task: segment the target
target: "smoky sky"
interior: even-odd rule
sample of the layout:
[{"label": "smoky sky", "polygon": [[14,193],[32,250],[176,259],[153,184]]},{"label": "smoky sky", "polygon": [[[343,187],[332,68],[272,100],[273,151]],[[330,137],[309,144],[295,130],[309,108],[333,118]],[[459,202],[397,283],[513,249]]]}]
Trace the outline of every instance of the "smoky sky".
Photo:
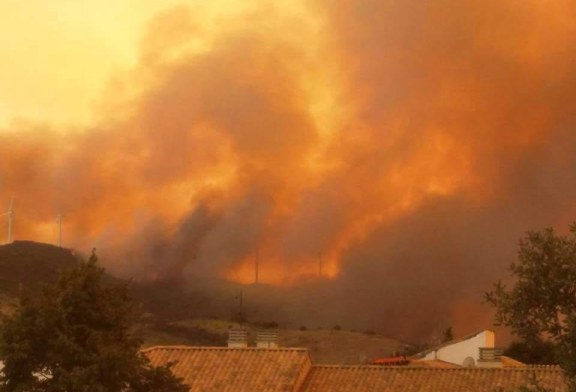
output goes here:
[{"label": "smoky sky", "polygon": [[[194,281],[252,283],[256,259],[260,264],[260,282],[271,286],[268,298],[260,306],[280,318],[347,324],[355,328],[374,328],[408,339],[449,324],[464,332],[489,325],[488,310],[479,305],[482,295],[514,259],[518,241],[525,231],[551,226],[563,228],[574,219],[576,148],[576,65],[575,2],[448,0],[430,1],[312,0],[301,3],[304,14],[290,13],[264,0],[251,10],[207,30],[201,12],[184,5],[158,14],[148,25],[140,44],[140,62],[130,73],[116,77],[103,93],[100,117],[91,127],[62,131],[45,124],[20,123],[0,134],[0,200],[15,199],[15,238],[50,238],[56,213],[64,213],[66,245],[81,248],[97,246],[111,270],[140,279],[178,278]],[[323,262],[323,276],[318,276],[319,262]]]}]

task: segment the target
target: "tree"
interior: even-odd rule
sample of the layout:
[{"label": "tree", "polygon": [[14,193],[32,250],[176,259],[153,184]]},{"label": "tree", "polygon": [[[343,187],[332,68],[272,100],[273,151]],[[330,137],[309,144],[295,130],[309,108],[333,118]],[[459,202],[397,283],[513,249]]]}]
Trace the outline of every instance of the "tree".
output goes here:
[{"label": "tree", "polygon": [[553,345],[558,362],[563,368],[570,382],[571,392],[576,390],[576,223],[570,227],[570,236],[557,235],[551,228],[536,232],[530,232],[521,240],[518,255],[518,263],[513,263],[509,268],[516,280],[510,289],[500,281],[495,284],[492,291],[486,293],[485,300],[496,308],[496,324],[510,326],[513,333],[523,339],[527,346],[540,347],[543,341]]},{"label": "tree", "polygon": [[94,251],[88,262],[80,261],[77,267],[62,275],[56,284],[45,288],[41,296],[34,300],[22,297],[16,311],[5,319],[0,328],[0,356],[4,363],[0,383],[1,390],[6,392],[35,391],[66,392],[183,392],[189,389],[171,373],[169,366],[154,368],[139,350],[141,342],[131,334],[134,306],[128,297],[126,284],[112,285],[104,283],[104,271],[97,263],[97,258]]},{"label": "tree", "polygon": [[556,347],[554,343],[549,341],[543,341],[541,340],[529,342],[522,340],[516,340],[509,344],[509,346],[505,349],[503,354],[525,363],[543,365],[552,365],[557,363],[558,359],[556,353]]},{"label": "tree", "polygon": [[441,343],[445,343],[454,340],[454,337],[452,327],[448,327],[442,331],[442,334]]}]

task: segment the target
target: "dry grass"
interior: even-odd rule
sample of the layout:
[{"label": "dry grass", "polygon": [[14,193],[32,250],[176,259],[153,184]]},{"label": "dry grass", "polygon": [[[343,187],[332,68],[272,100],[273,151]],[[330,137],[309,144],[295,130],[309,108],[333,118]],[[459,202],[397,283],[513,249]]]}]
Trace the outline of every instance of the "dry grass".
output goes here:
[{"label": "dry grass", "polygon": [[0,294],[0,315],[7,315],[13,312],[16,307],[19,301],[15,298],[4,294]]},{"label": "dry grass", "polygon": [[393,352],[402,350],[402,344],[398,341],[375,334],[370,335],[358,332],[326,330],[300,331],[298,330],[282,330],[280,333],[280,343],[282,346],[295,347],[305,347],[309,349],[316,364],[361,364],[366,363],[370,360],[376,358],[390,356]]},{"label": "dry grass", "polygon": [[[303,347],[309,349],[315,363],[322,364],[359,364],[366,363],[372,359],[389,356],[395,352],[402,350],[403,346],[401,342],[375,334],[369,334],[358,332],[330,330],[307,330],[279,329],[279,343],[281,347]],[[255,334],[258,326],[247,324],[241,325],[232,321],[208,319],[197,319],[177,323],[180,327],[200,329],[216,334],[222,335],[226,334],[229,328],[236,328],[243,327],[249,330],[250,344],[254,344]]]}]

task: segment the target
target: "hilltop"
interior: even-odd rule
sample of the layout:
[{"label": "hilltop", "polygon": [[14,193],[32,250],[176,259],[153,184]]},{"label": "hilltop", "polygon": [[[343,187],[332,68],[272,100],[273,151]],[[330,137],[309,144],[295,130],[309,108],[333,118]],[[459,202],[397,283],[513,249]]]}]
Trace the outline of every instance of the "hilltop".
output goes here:
[{"label": "hilltop", "polygon": [[19,291],[23,289],[27,291],[37,292],[44,283],[51,283],[56,281],[61,270],[74,266],[78,259],[70,249],[60,248],[52,245],[39,243],[30,241],[14,241],[13,243],[0,246],[0,294],[11,297],[18,295]]}]

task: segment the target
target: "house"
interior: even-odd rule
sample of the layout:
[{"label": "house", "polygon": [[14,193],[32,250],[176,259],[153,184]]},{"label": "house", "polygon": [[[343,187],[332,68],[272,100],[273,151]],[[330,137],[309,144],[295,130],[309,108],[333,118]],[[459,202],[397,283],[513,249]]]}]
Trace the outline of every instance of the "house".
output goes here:
[{"label": "house", "polygon": [[424,361],[437,360],[460,366],[469,367],[502,367],[502,350],[495,347],[495,333],[491,330],[483,330],[446,343],[418,354],[414,356]]}]

